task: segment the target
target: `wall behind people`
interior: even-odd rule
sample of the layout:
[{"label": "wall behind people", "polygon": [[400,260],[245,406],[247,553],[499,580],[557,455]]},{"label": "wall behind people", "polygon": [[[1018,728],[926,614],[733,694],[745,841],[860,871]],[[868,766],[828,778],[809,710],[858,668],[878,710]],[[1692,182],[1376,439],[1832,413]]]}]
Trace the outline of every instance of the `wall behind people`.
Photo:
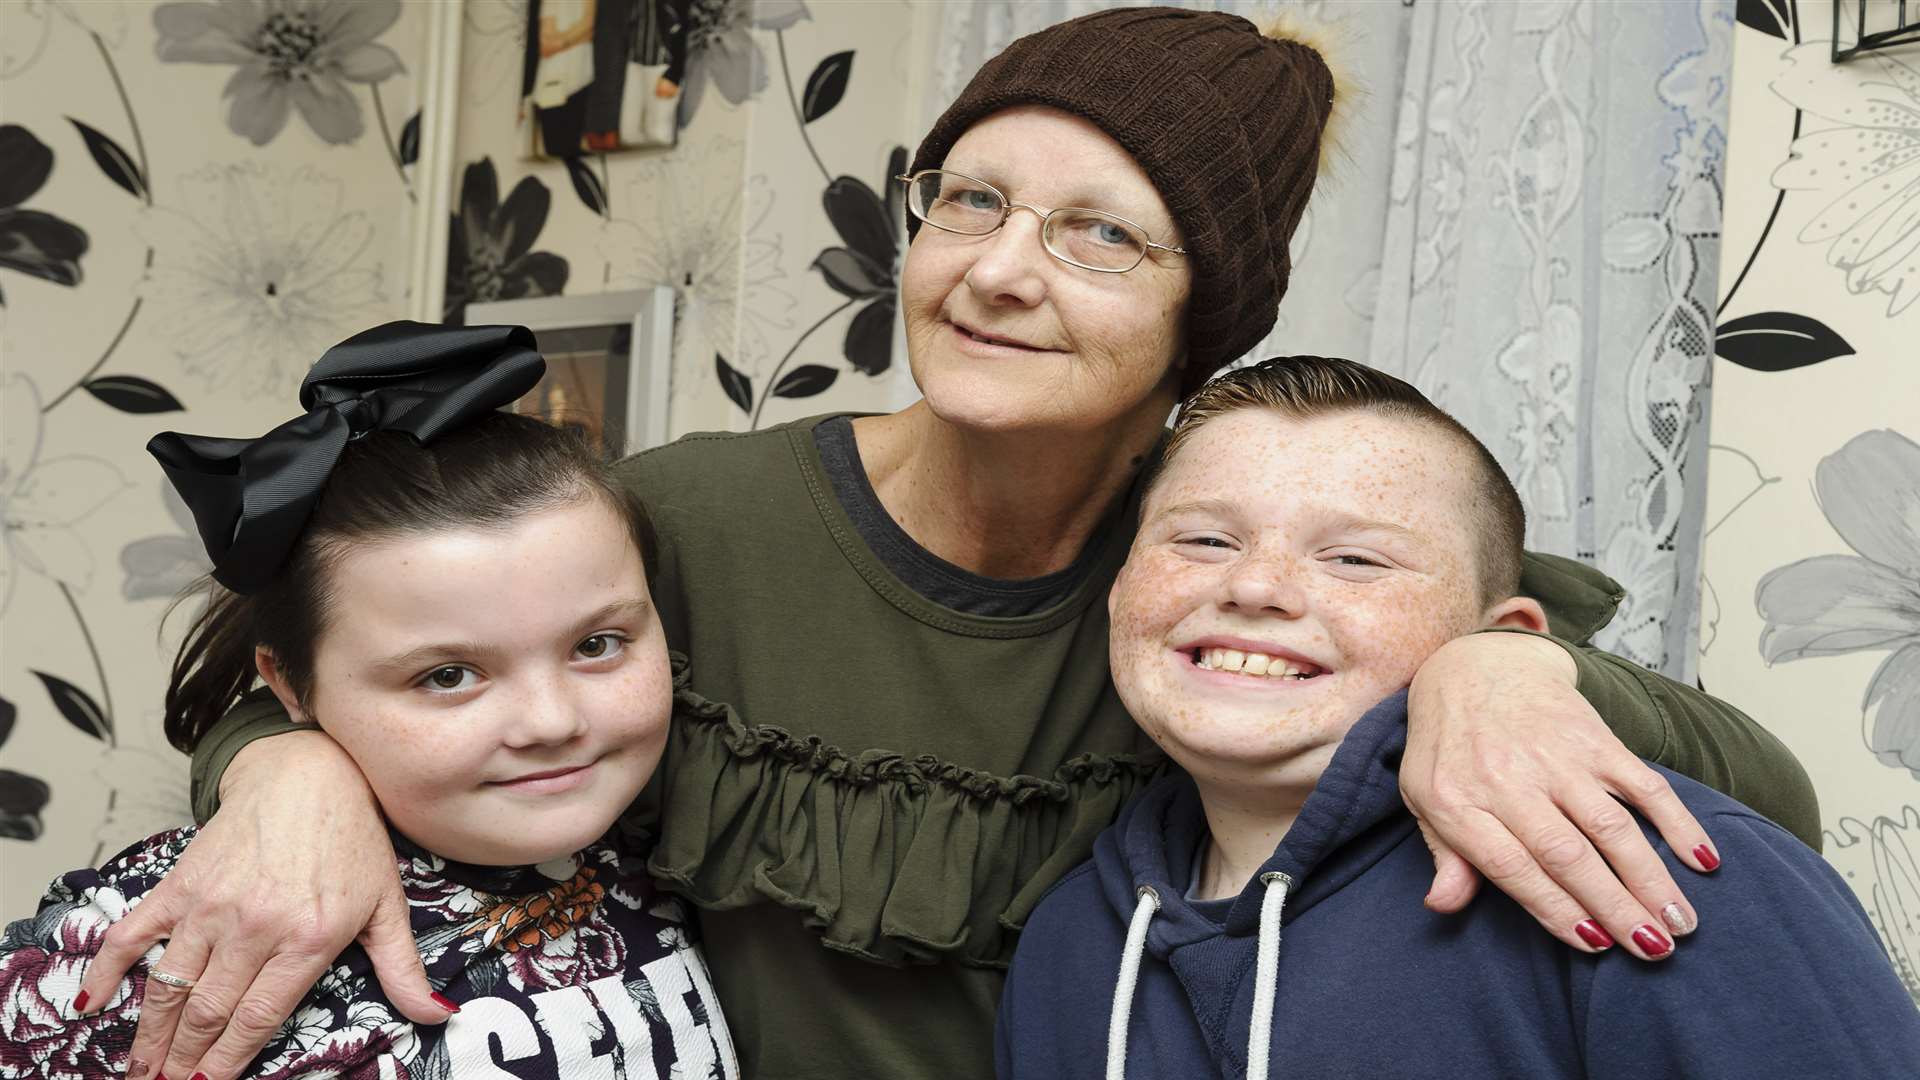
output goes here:
[{"label": "wall behind people", "polygon": [[[159,723],[169,646],[158,634],[167,599],[206,568],[191,523],[142,448],[154,430],[251,435],[290,415],[302,372],[333,341],[408,312],[409,238],[425,183],[414,160],[431,5],[390,0],[339,0],[316,9],[326,35],[296,21],[242,25],[240,4],[127,2],[0,4],[0,234],[0,249],[30,253],[0,267],[6,410],[0,472],[0,626],[0,911],[24,912],[58,871],[98,860],[145,833],[187,821],[186,759],[165,745]],[[458,83],[445,318],[461,319],[466,302],[516,295],[574,295],[670,283],[677,291],[671,432],[764,426],[827,409],[886,410],[910,400],[891,300],[902,238],[886,172],[917,135],[915,37],[923,9],[899,2],[701,0],[692,4],[675,148],[587,155],[576,164],[527,158],[517,113],[528,18],[527,0],[465,0]],[[343,61],[363,77],[320,79],[312,96],[288,96],[273,72]]]},{"label": "wall behind people", "polygon": [[[324,0],[293,16],[242,5],[69,2],[0,3],[0,360],[0,520],[0,912],[24,914],[53,873],[109,855],[140,835],[186,820],[186,759],[165,745],[159,721],[166,657],[156,635],[167,598],[206,568],[191,522],[143,448],[154,431],[169,427],[216,434],[254,433],[288,415],[301,374],[326,346],[358,329],[403,315],[417,176],[400,161],[423,64],[425,9],[389,0]],[[291,84],[279,74],[313,75],[311,83]]]},{"label": "wall behind people", "polygon": [[[886,172],[890,151],[918,137],[908,102],[917,7],[899,0],[702,0],[689,6],[687,71],[681,90],[679,142],[673,149],[590,154],[573,163],[526,160],[516,112],[528,10],[526,0],[467,0],[454,205],[471,248],[461,276],[457,257],[448,284],[448,315],[455,318],[464,299],[499,299],[504,288],[575,295],[667,284],[677,291],[670,433],[762,426],[831,409],[884,410],[903,402],[894,355],[893,289],[903,236]],[[537,259],[490,256],[511,233]]]},{"label": "wall behind people", "polygon": [[[1832,8],[1818,1],[1742,4],[1736,46],[1712,428],[1700,648],[1703,685],[1743,708],[1786,741],[1814,777],[1826,828],[1824,852],[1857,890],[1916,1002],[1920,1000],[1920,641],[1920,312],[1920,192],[1911,179],[1920,147],[1920,45],[1831,62]],[[1840,40],[1857,39],[1848,4]]]}]

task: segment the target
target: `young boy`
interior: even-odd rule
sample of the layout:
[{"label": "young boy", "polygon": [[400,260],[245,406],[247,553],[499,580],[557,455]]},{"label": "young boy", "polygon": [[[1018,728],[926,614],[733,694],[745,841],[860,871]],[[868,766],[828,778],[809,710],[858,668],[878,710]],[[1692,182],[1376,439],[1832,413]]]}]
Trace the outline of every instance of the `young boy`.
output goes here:
[{"label": "young boy", "polygon": [[1431,877],[1431,859],[1396,787],[1409,683],[1422,662],[1451,639],[1486,628],[1545,629],[1539,604],[1516,596],[1524,519],[1517,495],[1487,450],[1408,384],[1346,360],[1280,358],[1215,380],[1187,403],[1144,502],[1135,545],[1110,597],[1112,679],[1133,716],[1185,770],[1144,791],[1097,841],[1094,857],[1052,888],[1026,925],[1001,1002],[996,1054],[1001,1078],[1250,1076],[1351,1077],[1894,1077],[1920,1070],[1920,1018],[1851,892],[1815,852],[1743,805],[1672,773],[1664,775],[1713,836],[1725,866],[1688,884],[1703,923],[1676,957],[1671,933],[1693,930],[1695,914],[1676,904],[1621,949],[1591,920],[1573,929],[1586,953],[1529,929],[1532,918],[1505,896],[1488,889],[1460,916],[1438,916],[1403,902]]}]

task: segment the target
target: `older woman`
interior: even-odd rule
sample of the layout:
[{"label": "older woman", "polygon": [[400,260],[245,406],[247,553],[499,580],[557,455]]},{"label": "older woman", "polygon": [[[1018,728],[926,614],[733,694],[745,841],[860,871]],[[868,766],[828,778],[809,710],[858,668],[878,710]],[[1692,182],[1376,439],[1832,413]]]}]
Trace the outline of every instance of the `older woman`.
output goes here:
[{"label": "older woman", "polygon": [[[922,143],[907,184],[915,231],[901,285],[911,369],[925,398],[893,416],[821,417],[757,433],[693,435],[628,462],[627,475],[652,504],[664,554],[655,593],[672,646],[690,655],[663,779],[634,818],[660,827],[651,871],[699,906],[716,984],[749,1077],[986,1075],[995,998],[1020,925],[1048,885],[1082,858],[1125,799],[1165,765],[1121,708],[1107,674],[1105,596],[1129,546],[1140,472],[1154,457],[1175,400],[1264,336],[1288,281],[1288,239],[1308,200],[1336,87],[1318,52],[1230,15],[1145,8],[1100,12],[1021,39],[983,69]],[[1637,926],[1696,918],[1618,800],[1638,807],[1701,872],[1718,865],[1710,840],[1635,752],[1712,783],[1812,837],[1818,829],[1806,778],[1777,742],[1732,710],[1607,655],[1574,645],[1610,617],[1616,586],[1565,561],[1531,558],[1524,590],[1544,601],[1562,638],[1484,633],[1441,650],[1416,678],[1404,784],[1441,863],[1429,906],[1456,909],[1472,895],[1471,860],[1571,948],[1592,949],[1573,929],[1591,916],[1628,950]],[[387,840],[353,764],[318,732],[291,734],[263,708],[240,708],[205,745],[196,776],[225,801],[170,881],[117,926],[85,986],[99,1002],[137,952],[170,935],[166,969],[194,990],[150,999],[139,1040],[168,1075],[232,1076],[332,955],[359,934],[394,1002],[420,1021],[439,1020],[410,948]]]}]

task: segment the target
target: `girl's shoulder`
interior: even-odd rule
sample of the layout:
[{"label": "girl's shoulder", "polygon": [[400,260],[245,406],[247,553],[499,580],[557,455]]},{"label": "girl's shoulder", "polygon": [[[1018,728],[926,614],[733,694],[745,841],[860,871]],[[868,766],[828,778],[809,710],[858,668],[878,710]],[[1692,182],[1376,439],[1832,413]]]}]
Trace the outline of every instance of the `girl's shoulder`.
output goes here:
[{"label": "girl's shoulder", "polygon": [[197,830],[188,827],[155,834],[130,846],[103,865],[65,873],[50,885],[35,915],[10,923],[0,935],[0,998],[8,1010],[7,1038],[0,1041],[0,1076],[38,1076],[43,1065],[56,1068],[50,1075],[98,1076],[119,1075],[138,1019],[140,975],[123,982],[112,999],[83,1018],[71,1008],[87,963],[97,953],[109,927],[123,918],[174,866]]},{"label": "girl's shoulder", "polygon": [[[98,947],[97,934],[122,917],[170,873],[197,832],[197,827],[188,826],[157,833],[134,843],[100,866],[69,871],[51,883],[43,896],[36,914],[8,925],[0,951],[10,954],[29,942],[68,952],[91,945],[87,954]],[[86,933],[74,933],[80,927],[88,928]]]}]

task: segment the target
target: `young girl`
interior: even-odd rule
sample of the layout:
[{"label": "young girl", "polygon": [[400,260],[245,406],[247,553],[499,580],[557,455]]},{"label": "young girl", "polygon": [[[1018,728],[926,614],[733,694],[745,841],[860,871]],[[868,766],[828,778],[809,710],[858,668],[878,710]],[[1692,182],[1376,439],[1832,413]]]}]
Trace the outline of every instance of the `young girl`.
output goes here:
[{"label": "young girl", "polygon": [[[654,892],[643,871],[645,849],[607,834],[659,763],[674,695],[668,656],[647,587],[652,533],[641,507],[576,435],[498,410],[536,383],[545,366],[524,327],[438,328],[395,322],[330,349],[300,390],[309,412],[255,441],[163,434],[148,445],[192,509],[215,564],[206,607],[182,643],[167,696],[166,733],[186,750],[259,679],[297,722],[318,724],[364,768],[391,828],[418,948],[449,1022],[417,1027],[388,1006],[358,945],[341,955],[243,1074],[250,1077],[737,1077],[731,1040],[679,904]],[[150,836],[98,869],[72,872],[53,884],[37,916],[9,926],[0,949],[0,1077],[156,1077],[160,1061],[129,1059],[139,1009],[181,1006],[205,960],[153,950],[104,1006],[73,1000],[101,935],[167,873],[195,830]]]}]

